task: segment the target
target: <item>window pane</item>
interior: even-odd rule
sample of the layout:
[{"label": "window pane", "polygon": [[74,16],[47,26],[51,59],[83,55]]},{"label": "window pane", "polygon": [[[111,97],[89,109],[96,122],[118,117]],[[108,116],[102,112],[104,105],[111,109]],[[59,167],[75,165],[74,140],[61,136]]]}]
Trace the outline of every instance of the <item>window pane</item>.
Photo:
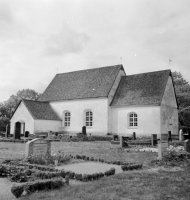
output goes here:
[{"label": "window pane", "polygon": [[137,117],[137,114],[134,114],[134,117]]}]

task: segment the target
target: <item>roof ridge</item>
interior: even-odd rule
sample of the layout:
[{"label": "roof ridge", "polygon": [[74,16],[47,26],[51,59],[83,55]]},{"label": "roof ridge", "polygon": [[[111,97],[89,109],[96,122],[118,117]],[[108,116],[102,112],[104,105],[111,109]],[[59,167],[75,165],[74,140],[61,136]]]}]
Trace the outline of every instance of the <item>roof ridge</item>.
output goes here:
[{"label": "roof ridge", "polygon": [[114,67],[123,67],[123,65],[121,64],[117,64],[119,65],[114,65],[101,67],[93,68],[85,69],[72,71],[68,72],[58,73],[55,75],[67,74],[72,73],[85,71],[99,69],[107,68]]},{"label": "roof ridge", "polygon": [[167,70],[162,70],[149,72],[138,73],[136,74],[126,75],[126,77],[137,75],[148,74],[154,73],[167,71],[171,72],[171,69],[165,69]]},{"label": "roof ridge", "polygon": [[22,101],[28,101],[32,102],[45,103],[49,103],[49,101],[42,101],[34,100],[22,99]]}]

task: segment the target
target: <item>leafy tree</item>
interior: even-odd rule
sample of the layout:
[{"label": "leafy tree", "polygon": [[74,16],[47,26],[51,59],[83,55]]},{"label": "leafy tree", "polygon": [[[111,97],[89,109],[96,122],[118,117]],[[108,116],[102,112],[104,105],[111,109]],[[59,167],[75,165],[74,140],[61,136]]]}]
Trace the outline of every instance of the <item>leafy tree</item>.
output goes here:
[{"label": "leafy tree", "polygon": [[179,121],[181,125],[189,126],[190,128],[190,86],[188,82],[184,79],[180,72],[173,72],[172,74],[174,82],[174,85],[176,93],[177,100],[179,108]]},{"label": "leafy tree", "polygon": [[0,103],[0,121],[4,121],[3,120],[7,122],[7,118],[10,119],[12,115],[12,114],[16,108],[21,99],[34,100],[34,101],[37,100],[39,97],[41,95],[33,90],[29,89],[22,89],[24,90],[20,90],[15,94],[17,95],[11,95],[8,100],[2,103]]}]

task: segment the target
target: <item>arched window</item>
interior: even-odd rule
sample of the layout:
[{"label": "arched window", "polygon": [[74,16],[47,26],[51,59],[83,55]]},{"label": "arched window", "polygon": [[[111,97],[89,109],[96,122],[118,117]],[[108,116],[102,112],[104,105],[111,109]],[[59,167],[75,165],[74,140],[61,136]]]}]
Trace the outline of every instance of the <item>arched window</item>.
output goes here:
[{"label": "arched window", "polygon": [[137,127],[138,125],[138,117],[136,113],[130,113],[129,116],[129,127]]},{"label": "arched window", "polygon": [[88,127],[92,127],[93,125],[93,112],[88,110],[88,111],[85,112],[85,126]]},{"label": "arched window", "polygon": [[70,127],[71,116],[70,112],[66,111],[64,114],[64,126],[66,127]]}]

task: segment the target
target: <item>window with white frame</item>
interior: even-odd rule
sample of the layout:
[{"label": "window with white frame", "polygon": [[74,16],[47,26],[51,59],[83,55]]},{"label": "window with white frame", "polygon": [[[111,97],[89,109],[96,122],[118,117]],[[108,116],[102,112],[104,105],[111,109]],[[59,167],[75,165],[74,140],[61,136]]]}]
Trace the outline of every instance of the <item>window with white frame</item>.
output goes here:
[{"label": "window with white frame", "polygon": [[130,113],[129,116],[129,127],[137,127],[138,125],[138,117],[136,113]]},{"label": "window with white frame", "polygon": [[92,127],[93,125],[93,112],[91,111],[86,111],[85,114],[85,126],[88,127]]},{"label": "window with white frame", "polygon": [[70,111],[69,113],[68,111],[64,113],[64,126],[66,127],[70,127],[71,116]]}]

